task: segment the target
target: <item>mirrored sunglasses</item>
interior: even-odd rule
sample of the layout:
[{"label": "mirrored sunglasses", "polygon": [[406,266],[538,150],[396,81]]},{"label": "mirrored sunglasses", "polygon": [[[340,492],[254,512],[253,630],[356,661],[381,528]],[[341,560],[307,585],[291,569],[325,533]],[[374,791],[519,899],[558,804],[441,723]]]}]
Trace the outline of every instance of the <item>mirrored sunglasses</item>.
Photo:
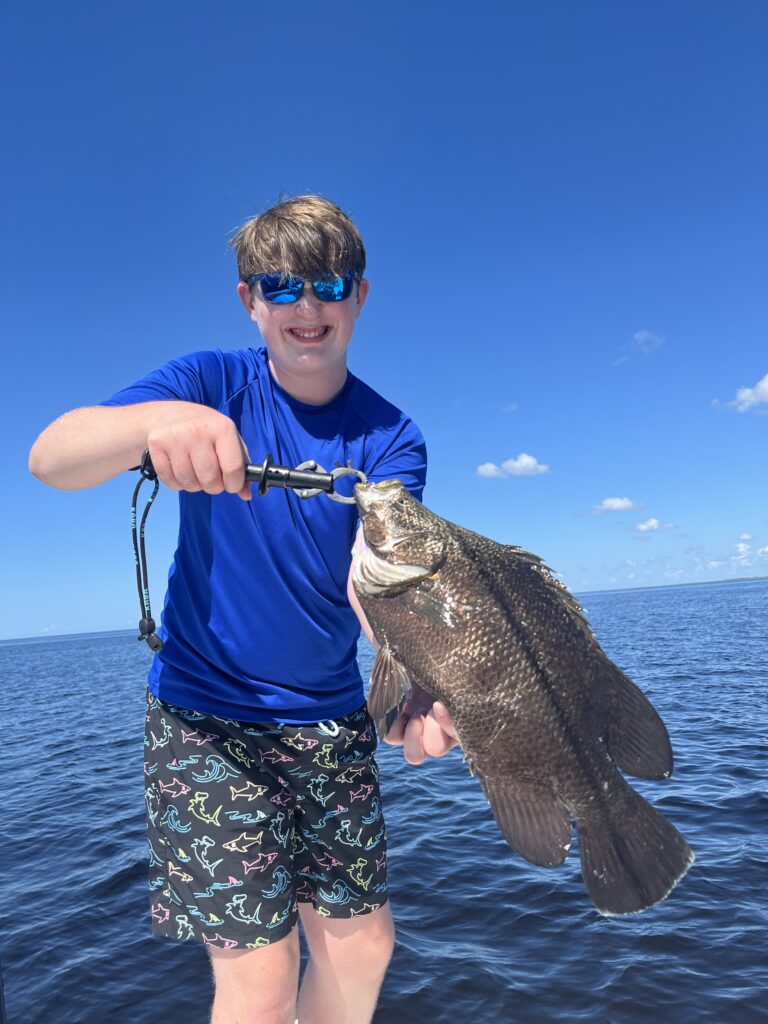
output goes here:
[{"label": "mirrored sunglasses", "polygon": [[[302,294],[305,283],[302,278],[263,273],[257,273],[247,278],[245,283],[250,287],[255,283],[259,283],[263,298],[268,302],[278,304],[295,303]],[[344,275],[319,279],[309,282],[316,297],[323,302],[337,302],[346,300],[351,294],[353,283],[358,278],[354,272],[348,271]]]}]

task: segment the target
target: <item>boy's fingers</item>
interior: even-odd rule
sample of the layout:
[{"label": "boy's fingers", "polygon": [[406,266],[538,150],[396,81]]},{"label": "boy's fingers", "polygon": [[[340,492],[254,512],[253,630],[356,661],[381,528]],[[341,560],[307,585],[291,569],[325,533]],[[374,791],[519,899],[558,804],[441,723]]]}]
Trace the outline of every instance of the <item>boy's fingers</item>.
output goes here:
[{"label": "boy's fingers", "polygon": [[164,450],[153,447],[150,452],[153,468],[159,480],[164,484],[175,489],[180,489],[174,480],[170,462],[167,454]]},{"label": "boy's fingers", "polygon": [[454,739],[443,730],[433,715],[428,715],[424,721],[423,736],[422,740],[424,751],[427,756],[438,757],[442,756],[450,750],[455,743]]},{"label": "boy's fingers", "polygon": [[404,745],[404,759],[409,763],[416,764],[423,763],[429,756],[440,757],[458,745],[458,739],[452,717],[442,702],[435,702],[430,710],[407,706],[403,713],[398,717],[382,740],[389,745]]},{"label": "boy's fingers", "polygon": [[[252,483],[246,480],[238,493],[243,500],[251,501],[253,494]],[[245,442],[239,437],[243,462],[244,465],[250,463],[251,459]]]},{"label": "boy's fingers", "polygon": [[202,488],[198,481],[189,453],[185,450],[173,453],[169,453],[171,464],[171,469],[173,477],[180,489],[192,492],[199,492]]},{"label": "boy's fingers", "polygon": [[427,756],[424,748],[423,735],[425,718],[421,715],[415,715],[408,720],[404,730],[403,752],[405,760],[411,764],[417,765],[423,763]]},{"label": "boy's fingers", "polygon": [[402,745],[404,741],[404,732],[408,719],[408,715],[400,714],[382,740],[390,745]]},{"label": "boy's fingers", "polygon": [[190,452],[190,459],[197,482],[206,493],[213,494],[221,493],[224,488],[221,470],[215,449],[207,445],[203,445]]},{"label": "boy's fingers", "polygon": [[188,456],[170,452],[166,449],[161,451],[157,450],[151,452],[152,463],[159,480],[168,487],[176,491],[187,490],[200,490],[199,486],[195,486],[195,476]]},{"label": "boy's fingers", "polygon": [[432,708],[432,711],[437,722],[443,731],[447,733],[453,738],[458,740],[458,736],[454,724],[452,716],[445,705],[439,701],[435,701]]},{"label": "boy's fingers", "polygon": [[[238,494],[242,497],[246,497],[245,464],[250,461],[246,447],[236,431],[232,432],[228,431],[216,444],[216,452],[221,470],[223,486],[227,492]],[[250,497],[250,484],[248,484],[249,491],[247,496]]]}]

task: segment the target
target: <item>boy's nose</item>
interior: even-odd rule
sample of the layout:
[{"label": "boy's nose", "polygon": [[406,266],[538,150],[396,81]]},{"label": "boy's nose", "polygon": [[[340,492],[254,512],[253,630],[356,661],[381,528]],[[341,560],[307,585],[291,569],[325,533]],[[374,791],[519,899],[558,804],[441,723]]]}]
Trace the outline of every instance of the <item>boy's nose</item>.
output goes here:
[{"label": "boy's nose", "polygon": [[300,296],[296,304],[296,311],[305,315],[316,315],[322,306],[322,304],[315,294],[310,283],[305,282]]}]

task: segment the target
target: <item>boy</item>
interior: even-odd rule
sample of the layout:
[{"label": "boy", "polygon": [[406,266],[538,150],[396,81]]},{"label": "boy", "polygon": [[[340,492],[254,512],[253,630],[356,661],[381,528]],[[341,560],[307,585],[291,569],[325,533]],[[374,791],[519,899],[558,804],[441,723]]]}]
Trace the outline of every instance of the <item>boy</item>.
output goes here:
[{"label": "boy", "polygon": [[[239,270],[238,296],[264,340],[264,349],[235,352],[199,352],[171,362],[97,407],[73,410],[45,430],[31,451],[30,470],[44,482],[65,490],[93,486],[137,464],[147,447],[160,481],[181,492],[179,544],[171,571],[160,634],[164,644],[150,670],[145,745],[152,922],[158,936],[202,941],[210,954],[215,982],[213,1024],[316,1022],[359,1024],[370,1020],[394,943],[386,886],[386,839],[380,809],[373,726],[365,706],[355,655],[360,623],[371,637],[348,579],[357,516],[354,507],[276,490],[252,501],[243,463],[270,451],[279,464],[294,466],[311,458],[328,470],[349,461],[372,481],[398,477],[420,498],[427,466],[423,439],[412,421],[347,371],[346,350],[368,292],[364,247],[356,227],[336,205],[313,195],[288,199],[245,224],[233,240]],[[401,744],[412,763],[444,753],[457,742],[445,708],[416,691],[386,739]],[[296,920],[300,917],[311,956],[298,994],[299,951]]]}]

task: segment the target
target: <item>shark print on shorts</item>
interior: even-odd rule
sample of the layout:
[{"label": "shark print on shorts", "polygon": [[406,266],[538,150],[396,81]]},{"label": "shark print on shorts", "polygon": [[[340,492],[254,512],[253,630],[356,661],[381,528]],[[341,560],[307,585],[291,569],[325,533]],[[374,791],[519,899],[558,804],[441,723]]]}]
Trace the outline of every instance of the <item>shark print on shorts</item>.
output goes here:
[{"label": "shark print on shorts", "polygon": [[298,902],[310,903],[321,916],[348,918],[376,910],[387,901],[386,835],[378,783],[375,728],[365,706],[334,721],[304,725],[243,723],[177,707],[148,693],[145,736],[145,792],[150,863],[149,881],[152,928],[157,935],[181,941],[195,940],[224,948],[256,948],[286,936],[296,924]]}]

